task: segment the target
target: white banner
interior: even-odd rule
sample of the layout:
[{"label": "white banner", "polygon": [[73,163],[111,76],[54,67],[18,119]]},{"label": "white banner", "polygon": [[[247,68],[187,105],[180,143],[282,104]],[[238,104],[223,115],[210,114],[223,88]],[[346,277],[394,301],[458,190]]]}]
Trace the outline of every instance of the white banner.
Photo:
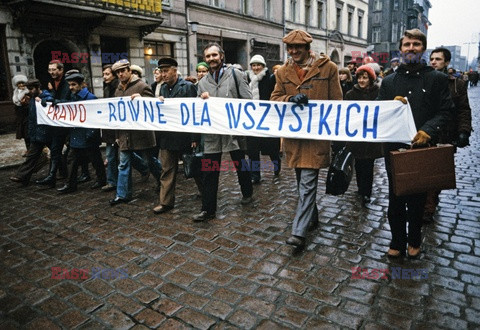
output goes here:
[{"label": "white banner", "polygon": [[223,98],[211,98],[204,100],[197,98],[170,98],[162,102],[155,98],[138,97],[133,100],[129,98],[115,98],[91,100],[81,102],[63,103],[54,106],[50,104],[43,108],[37,101],[37,113],[38,123],[52,126],[139,130],[176,131],[183,132],[270,137],[277,137],[340,141],[393,142],[410,142],[416,133],[416,129],[410,107],[398,101],[341,101],[311,100],[308,105],[298,105],[293,103]]}]

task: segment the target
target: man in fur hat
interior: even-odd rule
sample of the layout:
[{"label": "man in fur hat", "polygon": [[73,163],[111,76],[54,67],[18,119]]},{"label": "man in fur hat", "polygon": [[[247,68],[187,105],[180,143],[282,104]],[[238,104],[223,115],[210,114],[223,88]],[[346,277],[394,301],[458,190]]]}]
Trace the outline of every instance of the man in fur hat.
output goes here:
[{"label": "man in fur hat", "polygon": [[[312,39],[311,35],[301,30],[293,30],[282,39],[287,46],[287,51],[290,57],[284,66],[280,67],[277,72],[275,88],[271,96],[272,101],[292,102],[302,105],[308,105],[309,99],[320,100],[343,100],[343,95],[338,74],[338,68],[326,55],[320,56],[309,49]],[[286,160],[289,167],[295,168],[298,187],[299,198],[295,216],[293,223],[292,234],[285,243],[299,247],[304,247],[307,229],[315,228],[318,224],[318,211],[316,203],[316,197],[319,169],[328,167],[330,163],[330,141],[298,139],[285,139],[283,144],[286,155]]]}]

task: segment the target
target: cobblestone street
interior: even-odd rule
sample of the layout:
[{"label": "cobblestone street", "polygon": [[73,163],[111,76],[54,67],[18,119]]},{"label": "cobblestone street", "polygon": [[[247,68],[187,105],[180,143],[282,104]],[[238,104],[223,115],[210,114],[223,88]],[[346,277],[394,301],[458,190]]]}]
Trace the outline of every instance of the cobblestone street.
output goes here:
[{"label": "cobblestone street", "polygon": [[[377,161],[372,203],[366,208],[361,207],[354,180],[345,195],[338,197],[324,194],[326,170],[321,171],[318,198],[321,226],[307,236],[307,245],[305,251],[296,251],[284,242],[289,235],[297,201],[294,170],[284,167],[279,177],[264,171],[262,183],[254,186],[255,203],[245,206],[240,204],[241,194],[234,171],[221,174],[217,218],[204,223],[193,223],[191,219],[201,208],[194,181],[179,177],[175,210],[156,216],[152,211],[158,200],[153,179],[141,184],[139,173],[134,174],[134,201],[111,208],[108,202],[114,194],[89,189],[92,182],[81,184],[75,194],[60,195],[53,189],[44,189],[32,184],[24,188],[8,179],[16,171],[12,166],[0,170],[0,189],[2,204],[0,211],[0,329],[110,328],[127,329],[162,328],[234,329],[341,328],[372,329],[392,328],[407,329],[429,329],[433,328],[480,329],[480,86],[469,90],[474,129],[469,146],[456,153],[457,189],[442,192],[434,223],[425,227],[421,258],[390,261],[386,256],[391,235],[386,217],[388,186],[383,160]],[[88,279],[52,279],[52,267],[89,270]],[[387,278],[357,279],[351,276],[353,267],[390,270]],[[424,278],[392,279],[396,268],[426,270]],[[125,269],[123,278],[93,278],[94,269]],[[33,180],[47,173],[45,167]]]}]

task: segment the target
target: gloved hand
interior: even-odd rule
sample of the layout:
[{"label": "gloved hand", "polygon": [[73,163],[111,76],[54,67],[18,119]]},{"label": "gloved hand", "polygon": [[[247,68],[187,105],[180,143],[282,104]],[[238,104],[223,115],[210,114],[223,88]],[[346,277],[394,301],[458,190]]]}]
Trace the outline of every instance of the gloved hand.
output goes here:
[{"label": "gloved hand", "polygon": [[405,97],[401,96],[397,96],[393,99],[399,101],[400,101],[404,104],[407,104],[407,99]]},{"label": "gloved hand", "polygon": [[305,94],[301,93],[297,94],[296,95],[289,98],[289,102],[293,102],[299,105],[302,104],[308,104],[309,100],[307,96]]},{"label": "gloved hand", "polygon": [[465,147],[469,145],[469,135],[466,133],[462,132],[458,135],[457,142],[457,147],[461,148]]},{"label": "gloved hand", "polygon": [[61,100],[57,99],[55,99],[52,101],[52,105],[55,106],[57,106],[60,102],[61,104]]},{"label": "gloved hand", "polygon": [[42,99],[41,101],[41,105],[44,107],[48,106],[47,105],[47,103],[46,99]]},{"label": "gloved hand", "polygon": [[412,147],[420,147],[427,146],[431,139],[431,137],[425,132],[421,130],[419,130],[415,136],[412,141]]}]

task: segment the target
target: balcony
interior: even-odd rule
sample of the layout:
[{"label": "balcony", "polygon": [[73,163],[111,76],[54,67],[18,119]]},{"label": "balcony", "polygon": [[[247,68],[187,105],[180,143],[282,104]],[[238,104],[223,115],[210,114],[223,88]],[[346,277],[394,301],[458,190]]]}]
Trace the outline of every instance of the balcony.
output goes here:
[{"label": "balcony", "polygon": [[161,0],[7,0],[5,2],[12,13],[15,28],[17,26],[26,32],[31,32],[41,24],[43,26],[52,24],[64,26],[64,29],[68,31],[72,30],[77,31],[83,29],[85,32],[90,31],[104,22],[110,25],[118,25],[119,28],[126,27],[139,28],[141,37],[151,32],[163,22]]}]

